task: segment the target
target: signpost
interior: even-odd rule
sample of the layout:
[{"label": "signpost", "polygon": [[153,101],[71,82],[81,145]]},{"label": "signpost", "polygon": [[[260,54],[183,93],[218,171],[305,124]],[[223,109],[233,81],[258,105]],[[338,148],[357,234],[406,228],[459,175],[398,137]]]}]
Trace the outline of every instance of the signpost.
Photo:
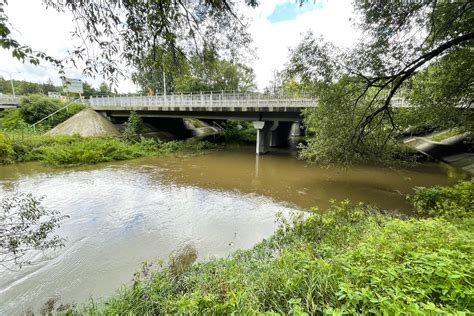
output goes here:
[{"label": "signpost", "polygon": [[63,82],[64,91],[67,95],[69,100],[69,93],[79,93],[79,97],[82,101],[83,85],[81,79],[66,78]]},{"label": "signpost", "polygon": [[50,92],[52,91],[48,92],[48,97],[52,98],[56,98],[60,99],[61,98],[61,94],[58,92]]},{"label": "signpost", "polygon": [[83,93],[83,85],[81,79],[78,79],[66,78],[66,80],[63,80],[64,92],[67,93],[71,93],[69,92],[81,94]]}]

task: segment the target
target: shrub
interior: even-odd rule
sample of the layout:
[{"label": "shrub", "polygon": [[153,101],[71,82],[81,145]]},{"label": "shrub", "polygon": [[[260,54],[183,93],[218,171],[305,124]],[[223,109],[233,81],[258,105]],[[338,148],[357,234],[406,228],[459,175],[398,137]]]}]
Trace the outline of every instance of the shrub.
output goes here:
[{"label": "shrub", "polygon": [[46,96],[38,94],[34,94],[22,97],[20,100],[20,110],[23,117],[27,123],[32,124],[40,120],[62,107],[62,102],[57,99],[50,98]]},{"label": "shrub", "polygon": [[68,136],[64,135],[60,136],[36,135],[30,129],[28,133],[10,132],[7,138],[3,133],[4,139],[0,138],[0,147],[2,143],[4,148],[6,148],[2,157],[6,157],[4,161],[0,159],[1,164],[14,161],[22,162],[31,161],[42,161],[52,165],[71,165],[91,164],[111,161],[131,159],[140,157],[167,154],[175,152],[193,152],[215,148],[217,146],[207,142],[185,142],[181,141],[163,142],[150,139],[141,138],[135,142],[131,143],[112,137],[82,137],[79,135]]},{"label": "shrub", "polygon": [[13,149],[11,140],[4,134],[0,132],[0,164],[5,164],[10,163],[13,161],[14,155],[15,154]]},{"label": "shrub", "polygon": [[251,122],[235,121],[229,120],[223,124],[224,130],[224,137],[226,142],[249,142],[256,141],[256,135],[257,133]]},{"label": "shrub", "polygon": [[28,124],[25,121],[19,109],[15,109],[11,110],[6,110],[4,114],[0,119],[0,128],[2,128],[8,130],[16,130],[28,128]]},{"label": "shrub", "polygon": [[136,112],[133,111],[132,110],[128,119],[126,127],[123,133],[123,136],[126,140],[131,141],[138,141],[141,137],[145,130],[145,128],[143,122],[141,118]]},{"label": "shrub", "polygon": [[51,165],[69,165],[92,164],[96,163],[137,158],[145,155],[138,146],[130,146],[115,138],[86,138],[78,137],[73,143],[65,144],[58,143],[51,146],[47,146],[42,149],[41,159]]},{"label": "shrub", "polygon": [[471,217],[474,210],[474,178],[469,181],[463,181],[453,186],[436,186],[428,188],[421,187],[417,188],[414,195],[409,197],[409,199],[413,204],[416,212],[422,216],[437,216],[461,218]]}]

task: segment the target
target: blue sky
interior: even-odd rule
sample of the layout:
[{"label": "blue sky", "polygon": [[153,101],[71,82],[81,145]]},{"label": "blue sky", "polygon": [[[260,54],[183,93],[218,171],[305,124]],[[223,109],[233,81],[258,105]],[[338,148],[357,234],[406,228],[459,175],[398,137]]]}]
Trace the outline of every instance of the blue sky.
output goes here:
[{"label": "blue sky", "polygon": [[321,2],[311,1],[311,0],[307,2],[302,6],[299,5],[299,1],[291,0],[282,4],[278,4],[273,11],[267,18],[268,22],[274,23],[284,21],[293,20],[297,18],[301,14],[309,12],[314,10],[323,8],[323,3]]}]

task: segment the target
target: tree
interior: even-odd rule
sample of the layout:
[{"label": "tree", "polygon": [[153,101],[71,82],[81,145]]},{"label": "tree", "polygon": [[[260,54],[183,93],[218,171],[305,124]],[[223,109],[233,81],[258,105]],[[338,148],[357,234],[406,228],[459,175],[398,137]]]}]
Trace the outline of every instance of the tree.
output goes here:
[{"label": "tree", "polygon": [[98,95],[98,91],[87,82],[84,81],[83,84],[83,96],[86,98],[88,98],[92,96],[96,96]]},{"label": "tree", "polygon": [[67,215],[62,215],[57,211],[45,209],[41,204],[41,199],[35,198],[32,194],[19,193],[0,199],[0,264],[8,268],[12,267],[12,264],[20,266],[29,263],[25,255],[32,250],[39,250],[56,249],[64,246],[64,239],[56,235],[52,235],[55,229],[59,228],[61,221],[68,217]]},{"label": "tree", "polygon": [[[405,90],[405,94],[417,95],[407,91],[410,86],[414,86],[415,82],[427,84],[426,89],[433,89],[428,86],[429,80],[422,80],[422,72],[433,73],[434,69],[451,59],[453,64],[458,63],[471,70],[463,72],[463,79],[451,80],[454,85],[446,88],[452,91],[462,92],[460,98],[453,98],[444,105],[451,108],[460,106],[459,100],[472,100],[472,67],[473,55],[472,48],[474,15],[472,2],[455,2],[427,0],[412,2],[393,2],[387,3],[363,1],[355,1],[354,6],[360,17],[358,24],[364,35],[364,39],[351,49],[343,50],[310,34],[292,51],[289,65],[286,70],[286,75],[303,83],[311,83],[316,87],[315,92],[319,97],[317,109],[306,111],[306,119],[310,129],[324,138],[325,132],[321,128],[325,126],[342,133],[325,137],[332,137],[332,141],[311,140],[302,154],[315,161],[324,156],[324,161],[329,160],[332,154],[334,160],[346,162],[365,158],[378,160],[388,152],[392,152],[395,134],[401,129],[397,122],[397,111],[393,106],[394,100]],[[455,77],[455,69],[444,67],[450,78]],[[412,97],[415,106],[424,106]],[[331,117],[334,122],[328,122],[326,117]],[[460,104],[469,105],[470,101]],[[346,129],[349,122],[350,130]]]},{"label": "tree", "polygon": [[99,87],[99,95],[104,96],[109,96],[111,94],[111,90],[109,86],[108,86],[106,82],[102,82]]},{"label": "tree", "polygon": [[59,87],[56,87],[51,79],[47,79],[49,80],[45,83],[41,84],[41,89],[43,93],[47,95],[49,91],[50,92],[59,92],[61,91]]},{"label": "tree", "polygon": [[[237,12],[237,4],[230,0],[197,0],[185,1],[179,0],[161,1],[157,0],[147,1],[127,1],[123,0],[109,1],[105,6],[103,0],[43,0],[44,5],[60,12],[71,11],[77,26],[73,36],[79,39],[81,44],[73,49],[67,61],[74,63],[79,60],[84,61],[85,66],[84,73],[88,75],[101,74],[115,82],[119,76],[124,74],[119,65],[123,63],[137,69],[148,54],[156,49],[161,48],[174,55],[188,56],[192,52],[201,52],[205,47],[231,57],[235,57],[240,49],[248,44],[250,40],[245,21]],[[64,68],[63,62],[17,41],[12,35],[10,22],[5,12],[6,0],[0,0],[0,46],[11,51],[13,56],[23,61],[38,64],[42,59]],[[250,6],[257,6],[257,0],[246,0],[245,3]]]},{"label": "tree", "polygon": [[252,68],[238,62],[229,61],[219,58],[217,52],[205,49],[200,55],[196,54],[188,58],[182,58],[178,60],[174,60],[172,55],[159,52],[159,57],[150,56],[148,60],[148,64],[143,64],[143,67],[135,73],[134,78],[140,85],[145,93],[150,87],[156,91],[163,91],[163,69],[165,73],[167,92],[214,91],[232,90],[237,91],[250,91],[255,89],[255,76]]}]

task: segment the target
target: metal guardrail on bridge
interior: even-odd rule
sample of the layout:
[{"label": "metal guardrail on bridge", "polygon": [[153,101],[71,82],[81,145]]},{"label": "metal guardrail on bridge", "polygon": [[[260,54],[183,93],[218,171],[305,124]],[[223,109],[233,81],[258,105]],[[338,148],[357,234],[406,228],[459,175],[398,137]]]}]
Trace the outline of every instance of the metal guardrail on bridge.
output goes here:
[{"label": "metal guardrail on bridge", "polygon": [[20,97],[13,96],[9,95],[0,95],[0,106],[18,106],[19,104]]},{"label": "metal guardrail on bridge", "polygon": [[197,93],[193,94],[175,94],[151,96],[122,96],[100,97],[91,97],[88,104],[95,109],[121,107],[129,108],[134,107],[161,108],[177,107],[184,108],[202,107],[209,108],[218,108],[253,107],[257,108],[264,107],[292,107],[299,108],[316,106],[316,99],[309,97],[303,97],[287,95],[274,95],[258,93]]}]

